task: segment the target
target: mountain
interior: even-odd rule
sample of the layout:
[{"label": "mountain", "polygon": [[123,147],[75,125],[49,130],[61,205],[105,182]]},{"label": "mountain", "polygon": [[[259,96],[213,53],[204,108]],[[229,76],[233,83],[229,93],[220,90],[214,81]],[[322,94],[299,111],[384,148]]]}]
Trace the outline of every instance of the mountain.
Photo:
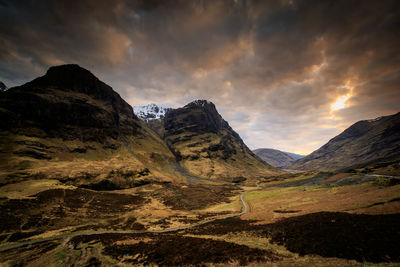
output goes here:
[{"label": "mountain", "polygon": [[[246,146],[240,138],[221,117],[212,103],[205,101],[195,101],[180,109],[158,109],[153,105],[138,110],[138,115],[143,117],[144,122],[135,115],[132,107],[127,103],[109,86],[97,78],[88,70],[74,64],[51,67],[45,75],[23,85],[9,89],[0,95],[0,185],[31,179],[54,178],[65,181],[74,185],[92,187],[125,188],[153,180],[158,181],[171,181],[196,183],[218,179],[229,181],[245,181],[254,183],[256,178],[280,172],[258,159]],[[156,122],[160,131],[151,130],[148,125]]]},{"label": "mountain", "polygon": [[0,80],[0,92],[3,92],[7,90],[7,89],[6,85],[2,82]]},{"label": "mountain", "polygon": [[50,68],[45,75],[23,85],[9,89],[0,95],[0,175],[0,183],[7,183],[18,180],[30,179],[35,176],[46,177],[66,177],[75,183],[86,182],[88,177],[95,183],[107,178],[125,187],[142,178],[175,180],[182,176],[174,165],[177,161],[165,143],[139,119],[134,115],[132,107],[121,98],[112,88],[101,81],[89,71],[76,65],[63,65]]},{"label": "mountain", "polygon": [[155,104],[147,104],[149,105],[139,106],[134,106],[133,109],[136,116],[145,121],[149,121],[153,120],[162,119],[168,111],[172,110],[172,108],[163,107]]},{"label": "mountain", "polygon": [[387,158],[396,158],[400,157],[400,112],[393,115],[381,117],[371,120],[365,120],[357,122],[348,128],[343,132],[329,141],[328,143],[304,158],[297,160],[294,164],[290,166],[291,169],[308,170],[328,170],[337,169]]},{"label": "mountain", "polygon": [[275,167],[282,167],[287,166],[295,162],[297,160],[296,159],[292,157],[285,152],[278,150],[266,148],[261,148],[259,149],[253,150],[254,153],[264,161],[271,165]]},{"label": "mountain", "polygon": [[296,160],[300,159],[305,157],[305,155],[296,154],[294,153],[286,152],[282,151],[285,153]]},{"label": "mountain", "polygon": [[160,106],[155,104],[148,104],[150,105],[140,106],[134,106],[133,108],[136,115],[151,129],[160,137],[163,138],[164,134],[164,119],[165,115],[168,111],[172,110],[172,108]]},{"label": "mountain", "polygon": [[171,110],[165,114],[164,123],[164,131],[163,138],[184,167],[192,174],[197,176],[228,181],[254,180],[258,177],[263,177],[280,173],[280,171],[259,159],[244,143],[240,137],[221,116],[213,103],[205,100],[196,100],[181,108]]}]

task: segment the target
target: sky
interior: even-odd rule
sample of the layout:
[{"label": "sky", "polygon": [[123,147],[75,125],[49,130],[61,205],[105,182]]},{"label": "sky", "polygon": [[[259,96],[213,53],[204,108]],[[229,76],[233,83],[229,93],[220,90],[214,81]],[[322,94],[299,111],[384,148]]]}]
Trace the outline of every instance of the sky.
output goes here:
[{"label": "sky", "polygon": [[222,116],[243,139],[250,148],[273,148],[305,155],[315,150],[358,120],[371,119],[400,111],[400,1],[396,0],[345,0],[217,1],[174,1],[82,0],[78,1],[62,0],[25,1],[21,0],[0,0],[0,79],[9,87],[20,85],[44,74],[50,66],[74,63],[86,68],[112,87],[132,106],[154,103],[174,107],[180,107],[196,99],[206,99],[213,102]]}]

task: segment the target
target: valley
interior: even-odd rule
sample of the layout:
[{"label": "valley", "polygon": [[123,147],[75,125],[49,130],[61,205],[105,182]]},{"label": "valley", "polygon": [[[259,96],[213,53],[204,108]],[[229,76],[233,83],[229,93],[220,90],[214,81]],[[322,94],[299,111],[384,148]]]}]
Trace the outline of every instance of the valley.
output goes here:
[{"label": "valley", "polygon": [[318,150],[305,157],[272,149],[250,150],[240,136],[219,113],[213,102],[198,99],[178,108],[165,108],[154,105],[133,108],[109,86],[85,69],[77,65],[61,65],[49,69],[44,76],[0,93],[0,262],[1,266],[196,266],[394,266],[399,263],[400,160],[397,152],[399,119],[398,114],[355,124]]},{"label": "valley", "polygon": [[[17,186],[5,190],[9,200],[1,199],[2,215],[12,206],[14,212],[7,214],[9,225],[2,225],[2,242],[0,253],[2,261],[11,264],[22,262],[31,266],[40,266],[44,264],[65,265],[74,262],[88,263],[94,261],[112,265],[139,264],[175,265],[200,264],[211,258],[213,263],[240,265],[272,264],[284,267],[295,262],[323,266],[327,261],[333,265],[361,265],[379,262],[381,266],[388,262],[399,261],[396,244],[399,237],[396,231],[400,218],[396,213],[400,207],[400,178],[346,173],[324,173],[308,172],[274,177],[261,181],[256,187],[224,185],[183,185],[179,187],[169,184],[157,185],[149,184],[126,190],[98,191],[70,187],[62,188],[60,184],[47,185],[56,189],[43,189],[33,195]],[[212,252],[194,257],[188,246],[195,250],[197,246],[209,246]],[[170,255],[172,247],[189,254],[177,258]],[[238,251],[235,255],[222,251],[226,249]],[[23,255],[18,261],[12,260],[16,254]],[[31,213],[22,215],[26,210],[27,204]],[[383,231],[389,234],[374,235]],[[333,237],[336,241],[331,243]]]}]

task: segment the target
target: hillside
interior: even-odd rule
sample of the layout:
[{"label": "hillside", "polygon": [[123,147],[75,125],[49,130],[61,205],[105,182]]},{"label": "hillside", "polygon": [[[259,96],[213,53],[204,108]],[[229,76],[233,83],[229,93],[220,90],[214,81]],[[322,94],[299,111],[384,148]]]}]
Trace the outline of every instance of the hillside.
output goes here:
[{"label": "hillside", "polygon": [[136,115],[146,123],[147,126],[164,139],[179,161],[191,175],[220,180],[239,182],[248,179],[253,182],[255,177],[262,177],[279,174],[280,171],[261,161],[249,150],[240,137],[221,116],[212,102],[205,100],[196,100],[181,108],[176,109],[168,108],[151,104],[134,108]]},{"label": "hillside", "polygon": [[[127,103],[110,87],[94,76],[91,72],[76,65],[63,65],[50,68],[45,75],[21,86],[12,88],[1,94],[0,103],[1,153],[0,164],[0,183],[4,184],[31,179],[35,177],[45,178],[49,177],[67,180],[72,184],[92,187],[105,184],[111,188],[124,188],[151,181],[178,181],[195,183],[212,179],[231,181],[245,181],[247,177],[262,177],[280,172],[260,161],[246,146],[240,138],[219,115],[212,103],[206,102],[194,102],[180,109],[159,109],[153,104],[145,109],[157,114],[153,117],[144,118],[144,113],[138,112],[145,121],[140,120],[134,113],[132,107]],[[158,132],[150,122],[155,122],[159,128]]]},{"label": "hillside", "polygon": [[185,168],[193,174],[198,176],[229,181],[253,180],[258,177],[263,177],[280,173],[280,171],[267,164],[254,155],[244,143],[240,137],[219,114],[214,104],[205,100],[196,100],[181,108],[175,109],[170,111],[165,115],[164,122],[165,131],[164,138],[171,149]]},{"label": "hillside", "polygon": [[282,167],[287,166],[295,162],[297,160],[296,159],[292,157],[285,152],[278,150],[266,148],[261,148],[259,149],[253,150],[254,153],[263,160],[269,164],[275,167]]},{"label": "hillside", "polygon": [[305,157],[305,155],[296,154],[296,153],[285,152],[283,151],[285,153],[296,160],[300,159]]},{"label": "hillside", "polygon": [[75,184],[89,183],[96,184],[105,179],[122,187],[131,186],[142,179],[173,180],[182,178],[181,174],[177,171],[175,157],[163,141],[149,129],[134,114],[131,106],[124,101],[111,87],[102,82],[87,70],[75,65],[63,65],[50,68],[45,75],[23,85],[9,89],[0,95],[0,147],[2,152],[0,156],[0,183],[4,184],[36,177],[61,177]]},{"label": "hillside", "polygon": [[326,144],[309,155],[295,162],[290,168],[302,170],[331,170],[388,158],[395,158],[400,157],[400,113],[392,115],[381,117],[371,120],[365,120],[355,123],[340,134],[332,139]]}]

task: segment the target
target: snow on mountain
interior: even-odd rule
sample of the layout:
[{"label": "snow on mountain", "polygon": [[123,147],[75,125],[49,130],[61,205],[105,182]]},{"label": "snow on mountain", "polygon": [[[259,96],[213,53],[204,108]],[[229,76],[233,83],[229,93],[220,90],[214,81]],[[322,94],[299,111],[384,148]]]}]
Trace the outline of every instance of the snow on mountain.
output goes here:
[{"label": "snow on mountain", "polygon": [[208,105],[212,104],[210,101],[206,100],[196,100],[188,104],[193,104],[204,107],[204,106],[208,104]]},{"label": "snow on mountain", "polygon": [[135,115],[136,115],[141,119],[146,121],[159,119],[163,118],[168,111],[172,110],[172,108],[160,106],[161,105],[151,104],[147,104],[149,105],[139,106],[135,106],[133,107]]}]

